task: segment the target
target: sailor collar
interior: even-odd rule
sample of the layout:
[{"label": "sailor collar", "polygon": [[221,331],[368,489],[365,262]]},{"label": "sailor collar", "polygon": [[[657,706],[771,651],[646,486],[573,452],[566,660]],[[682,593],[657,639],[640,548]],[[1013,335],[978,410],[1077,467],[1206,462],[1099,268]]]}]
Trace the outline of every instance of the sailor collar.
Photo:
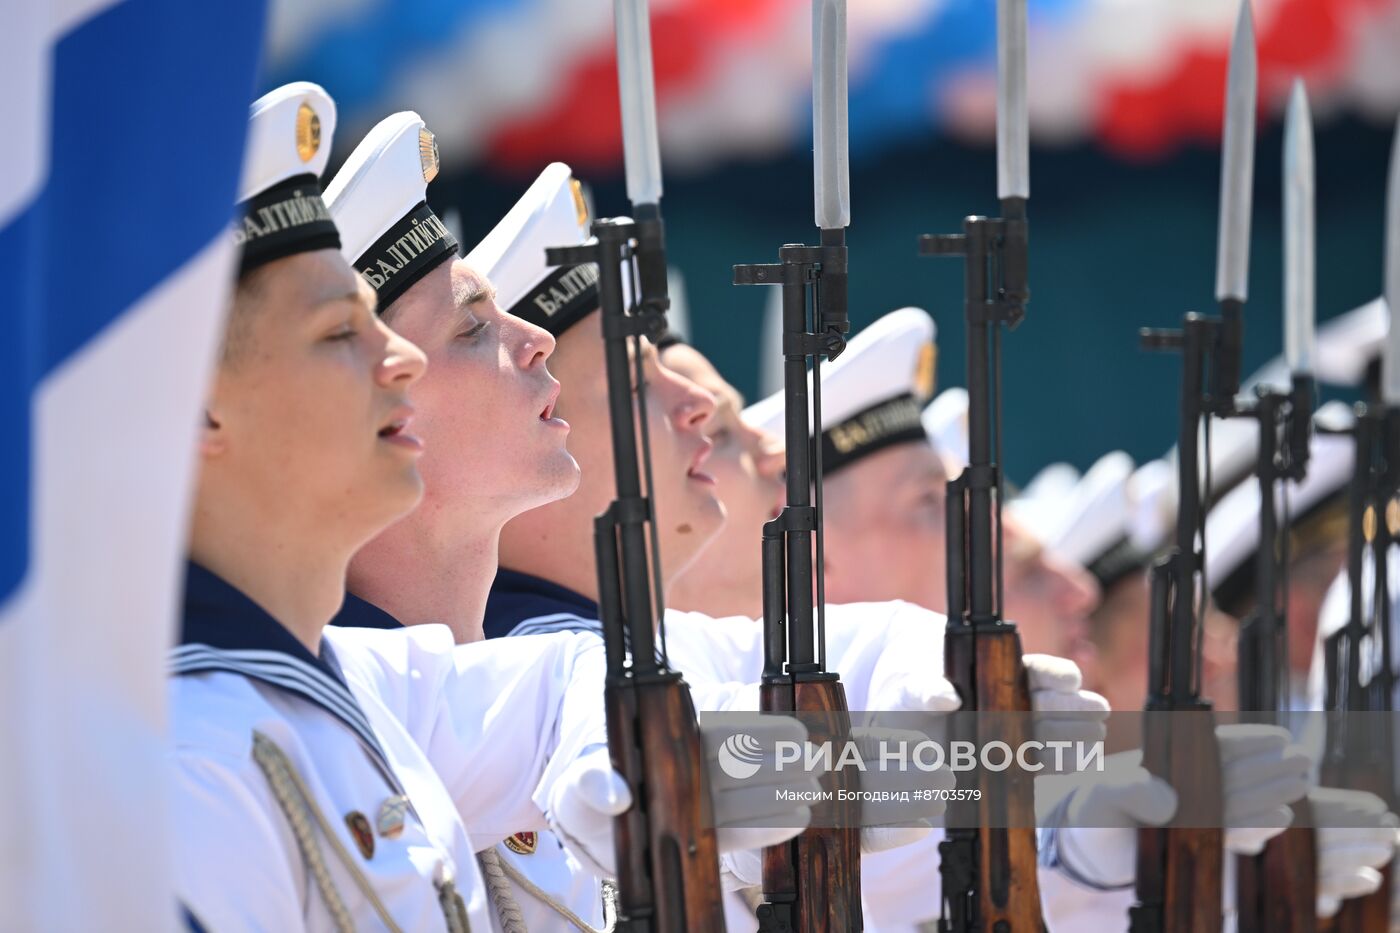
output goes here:
[{"label": "sailor collar", "polygon": [[391,785],[400,786],[375,733],[348,686],[330,644],[323,640],[319,656],[311,653],[291,632],[241,591],[202,566],[190,561],[187,566],[180,642],[170,655],[170,673],[176,677],[220,671],[235,673],[294,694],[330,713],[355,733]]},{"label": "sailor collar", "polygon": [[484,635],[487,639],[531,632],[581,630],[600,631],[599,610],[596,602],[568,588],[533,575],[501,568],[497,573],[488,597],[483,620]]},{"label": "sailor collar", "polygon": [[378,606],[347,591],[342,608],[332,620],[330,624],[339,627],[366,628],[388,630],[400,629],[405,626],[392,615]]}]

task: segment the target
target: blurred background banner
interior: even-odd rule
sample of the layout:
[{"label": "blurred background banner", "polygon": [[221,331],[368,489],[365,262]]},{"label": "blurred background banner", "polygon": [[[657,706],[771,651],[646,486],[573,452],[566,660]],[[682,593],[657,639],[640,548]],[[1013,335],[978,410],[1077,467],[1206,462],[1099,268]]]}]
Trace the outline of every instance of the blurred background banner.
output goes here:
[{"label": "blurred background banner", "polygon": [[[1044,463],[1065,459],[1083,469],[1110,447],[1124,447],[1140,461],[1160,454],[1173,440],[1177,364],[1136,350],[1137,327],[1174,325],[1184,311],[1211,307],[1226,59],[1237,0],[1030,0],[1030,85],[1032,141],[1032,302],[1023,328],[1006,338],[1006,465],[1012,480],[1025,481]],[[624,212],[611,0],[272,0],[262,88],[301,78],[324,84],[340,105],[342,156],[378,119],[398,109],[417,109],[438,136],[444,171],[431,193],[440,210],[456,214],[465,248],[486,233],[549,160],[567,160],[592,187],[599,214]],[[764,295],[730,286],[731,264],[767,254],[773,243],[811,238],[810,7],[808,0],[654,0],[652,29],[671,261],[683,275],[691,337],[751,397],[762,387],[758,345]],[[962,382],[961,282],[957,264],[915,259],[915,235],[954,230],[963,214],[994,209],[995,3],[990,0],[865,0],[850,6],[851,316],[858,327],[903,304],[923,305],[936,316],[942,343],[940,387]],[[1400,101],[1400,0],[1255,0],[1261,106],[1245,363],[1249,370],[1282,351],[1281,121],[1290,80],[1304,77],[1317,122],[1318,315],[1324,319],[1379,295],[1383,191],[1390,132]]]},{"label": "blurred background banner", "polygon": [[167,833],[165,721],[166,657],[174,632],[200,411],[233,271],[232,213],[263,23],[262,3],[242,0],[73,0],[8,4],[0,37],[0,117],[7,139],[0,157],[0,320],[6,328],[0,378],[0,411],[8,435],[0,448],[0,795],[0,927],[9,930],[167,930],[178,925]]}]

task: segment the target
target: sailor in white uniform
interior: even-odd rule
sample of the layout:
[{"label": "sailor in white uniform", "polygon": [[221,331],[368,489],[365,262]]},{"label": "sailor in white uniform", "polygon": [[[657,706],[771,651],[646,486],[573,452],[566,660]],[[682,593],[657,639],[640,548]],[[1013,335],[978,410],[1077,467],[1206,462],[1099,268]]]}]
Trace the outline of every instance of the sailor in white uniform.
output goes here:
[{"label": "sailor in white uniform", "polygon": [[586,849],[611,852],[610,822],[589,813],[595,798],[580,791],[584,776],[606,766],[605,728],[596,686],[602,678],[602,651],[591,636],[554,636],[498,646],[456,646],[444,626],[394,632],[322,631],[341,603],[348,558],[365,540],[413,507],[422,493],[407,390],[424,372],[424,355],[375,319],[373,295],[339,255],[339,234],[321,199],[319,183],[334,126],[334,104],[319,86],[296,83],[276,90],[253,105],[242,202],[240,275],[220,366],[208,396],[180,643],[171,656],[171,725],[179,898],[211,930],[494,929],[498,920],[478,870],[468,826],[488,844],[516,829],[554,827]]},{"label": "sailor in white uniform", "polygon": [[[584,470],[580,492],[569,499],[525,515],[507,525],[502,537],[502,567],[493,585],[484,623],[488,639],[548,630],[599,630],[591,554],[591,516],[602,509],[611,493],[603,409],[596,292],[591,277],[563,278],[543,265],[543,247],[581,241],[588,233],[574,210],[565,175],[550,168],[467,260],[493,280],[500,305],[549,329],[560,342],[552,363],[563,384],[559,411],[575,423],[569,446]],[[831,608],[827,616],[830,667],[841,672],[852,709],[947,709],[956,705],[956,696],[941,675],[942,617],[906,603]],[[643,353],[649,388],[652,449],[662,555],[668,576],[687,564],[718,528],[722,515],[705,464],[711,446],[701,435],[714,403],[702,389],[659,366],[649,346]],[[667,612],[666,632],[671,658],[694,686],[716,683],[755,685],[761,664],[760,629],[751,618],[715,620],[703,615]],[[1077,685],[1055,680],[1067,707],[1078,701]],[[727,696],[729,702],[756,705],[757,689]],[[527,869],[535,854],[517,860]],[[697,705],[709,707],[697,690]]]},{"label": "sailor in white uniform", "polygon": [[[932,321],[919,309],[903,309],[885,316],[851,338],[840,359],[824,366],[823,446],[834,478],[826,493],[829,507],[842,518],[828,530],[829,561],[859,562],[858,546],[886,531],[904,547],[879,547],[880,558],[848,571],[843,592],[848,598],[860,594],[862,581],[874,593],[932,599],[934,590],[913,571],[942,555],[942,470],[920,418],[920,400],[930,393]],[[1082,828],[1152,823],[1171,813],[1172,792],[1131,763],[1116,769],[1112,788],[1087,788],[1059,807],[1046,806],[1047,826],[1041,840],[1042,872],[1041,885],[1044,912],[1052,927],[1074,929],[1125,922],[1133,892],[1117,877],[1116,864],[1132,864],[1133,832]],[[710,462],[724,492],[737,488],[728,520],[757,529],[766,516],[744,492],[742,486],[762,487],[762,476],[745,462],[755,463],[778,400],[764,400],[738,416],[737,394],[695,349],[677,346],[664,350],[663,361],[676,364],[722,399],[713,430],[747,438],[749,451],[722,441]],[[899,930],[937,918],[940,885],[936,834],[915,845],[867,856],[862,867],[868,929]],[[1050,572],[1082,552],[1067,545],[1089,546],[1117,535],[1096,510],[1113,505],[1112,482],[1125,480],[1132,465],[1121,456],[1091,470],[1081,489],[1073,479],[1063,491],[1065,522],[1051,538],[1065,553],[1043,549],[1023,563]],[[1054,636],[1056,613],[1066,613],[1064,629],[1086,605],[1073,581],[1077,568],[1060,589],[1032,587],[1031,574],[1008,576],[1008,606],[1026,607],[1038,597],[1048,604],[1035,610],[1039,637]],[[1026,656],[1033,685],[1040,687],[1039,706],[1060,705],[1080,685],[1074,665],[1054,658]],[[1227,755],[1236,774],[1253,767],[1301,790],[1303,765],[1285,756],[1286,736],[1278,735],[1251,756]],[[1242,780],[1238,796],[1264,807],[1287,800],[1258,790],[1267,780]],[[683,573],[681,578],[734,566],[736,561],[706,552]],[[878,496],[842,501],[868,491],[865,484],[908,506],[906,515],[884,510]],[[915,657],[941,657],[941,632],[929,645],[901,647]],[[1047,681],[1057,662],[1065,668],[1059,696],[1050,696]],[[1230,835],[1233,843],[1253,842],[1253,829]],[[700,599],[706,592],[704,575],[689,589]],[[1083,724],[1071,720],[1047,725],[1069,730]],[[1013,581],[1029,590],[1016,600]],[[1221,743],[1232,748],[1235,737],[1225,734]],[[874,515],[858,514],[875,503]],[[724,655],[741,656],[731,645]],[[857,539],[838,543],[841,534]],[[832,612],[856,608],[836,605]]]},{"label": "sailor in white uniform", "polygon": [[[568,424],[549,416],[559,387],[546,368],[555,340],[548,332],[499,308],[489,280],[455,257],[456,245],[426,203],[426,187],[436,172],[436,148],[420,116],[403,111],[381,121],[355,149],[326,191],[330,210],[341,232],[343,254],[378,293],[380,318],[421,346],[429,357],[429,372],[415,387],[415,428],[428,446],[419,464],[425,488],[424,505],[374,538],[351,561],[347,599],[335,622],[336,626],[389,629],[445,621],[458,643],[480,640],[481,608],[496,570],[495,556],[500,526],[514,515],[573,492],[579,472],[565,446]],[[602,907],[594,871],[537,826],[520,820],[486,834],[470,823],[473,839],[502,842],[481,852],[483,868],[511,898],[520,928],[551,929],[565,920],[595,922]],[[753,812],[749,795],[716,794],[714,803],[720,825],[767,816],[778,828],[765,831],[764,841],[781,841],[796,832],[781,826],[800,823],[806,807],[798,802],[758,801],[773,812]],[[533,855],[545,844],[532,866],[558,865],[560,870],[525,877],[513,868],[513,855]],[[564,168],[561,192],[568,200],[570,224],[585,209]],[[483,677],[478,690],[482,699],[510,696]],[[518,713],[509,704],[492,702],[491,717]],[[498,642],[481,652],[516,653],[512,642]],[[755,728],[799,730],[799,724],[768,722]],[[793,775],[793,790],[805,789],[809,778]],[[528,741],[513,753],[530,754]]]}]

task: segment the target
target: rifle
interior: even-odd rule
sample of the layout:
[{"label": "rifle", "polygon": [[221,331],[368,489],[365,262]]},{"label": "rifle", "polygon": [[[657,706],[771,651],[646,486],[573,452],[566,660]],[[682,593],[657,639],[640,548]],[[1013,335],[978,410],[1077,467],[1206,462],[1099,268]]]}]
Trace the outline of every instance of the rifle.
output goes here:
[{"label": "rifle", "polygon": [[1152,350],[1179,350],[1182,357],[1178,451],[1178,506],[1174,546],[1152,567],[1147,712],[1187,713],[1191,716],[1146,716],[1143,767],[1176,788],[1181,802],[1174,826],[1139,829],[1136,902],[1129,912],[1132,933],[1216,933],[1222,925],[1223,801],[1219,788],[1220,760],[1211,703],[1201,695],[1201,658],[1205,585],[1196,578],[1204,572],[1205,503],[1210,497],[1208,468],[1203,501],[1198,465],[1200,428],[1213,415],[1225,416],[1234,412],[1239,383],[1243,307],[1247,292],[1257,66],[1251,12],[1244,0],[1235,29],[1227,81],[1215,298],[1221,312],[1217,318],[1189,312],[1180,330],[1142,330],[1143,347]]},{"label": "rifle", "polygon": [[[1256,556],[1255,607],[1240,627],[1237,670],[1241,711],[1260,713],[1284,712],[1289,673],[1287,615],[1288,533],[1278,522],[1275,497],[1283,480],[1301,481],[1306,471],[1313,382],[1310,376],[1295,371],[1289,393],[1261,387],[1254,405],[1239,414],[1258,419],[1260,436],[1255,472],[1260,491],[1259,544]],[[1261,855],[1238,857],[1236,865],[1238,930],[1242,933],[1277,931],[1312,933],[1316,930],[1317,848],[1306,799],[1293,803],[1294,824],[1268,842]],[[1278,441],[1281,429],[1286,441]]]},{"label": "rifle", "polygon": [[[1395,468],[1400,465],[1400,410],[1373,404],[1359,404],[1351,431],[1355,446],[1354,470],[1348,493],[1349,527],[1347,570],[1350,600],[1348,624],[1325,640],[1326,697],[1329,725],[1321,775],[1325,784],[1374,792],[1394,806],[1394,751],[1390,717],[1375,714],[1393,710],[1395,679],[1391,641],[1390,598],[1387,563],[1393,539]],[[1319,928],[1338,933],[1351,933],[1388,928],[1393,868],[1385,866],[1382,887],[1373,894],[1344,901],[1338,914]],[[1368,557],[1374,567],[1372,596],[1369,607],[1363,597],[1365,564]]]},{"label": "rifle", "polygon": [[[1396,800],[1393,741],[1389,717],[1374,714],[1393,710],[1395,681],[1392,647],[1389,559],[1396,534],[1400,532],[1400,508],[1395,500],[1400,484],[1400,328],[1391,325],[1382,361],[1380,386],[1372,388],[1372,404],[1359,406],[1353,429],[1355,448],[1354,471],[1349,496],[1350,525],[1347,571],[1350,589],[1349,624],[1324,642],[1327,678],[1326,707],[1331,713],[1322,773],[1325,783],[1368,790],[1379,795],[1393,808]],[[1392,317],[1400,306],[1400,126],[1391,153],[1386,204],[1384,292]],[[1387,928],[1392,885],[1396,883],[1393,861],[1384,868],[1381,889],[1366,897],[1346,900],[1326,929],[1348,933]],[[1375,574],[1369,620],[1362,599],[1364,557],[1368,549]],[[1343,711],[1372,711],[1363,725],[1348,719]],[[1361,657],[1367,657],[1369,680],[1362,681]]]},{"label": "rifle", "polygon": [[[947,531],[948,622],[945,640],[945,673],[960,695],[964,710],[1030,713],[1033,708],[1016,625],[1003,619],[1002,527],[1001,510],[1004,498],[1000,465],[1000,328],[1018,326],[1028,300],[1028,152],[1025,101],[1025,0],[998,0],[998,189],[1001,217],[964,217],[962,234],[920,236],[920,255],[963,257],[968,390],[969,464],[948,486]],[[980,772],[973,780],[981,790],[980,801],[950,803],[948,825],[979,828],[949,828],[940,847],[943,903],[939,931],[993,930],[999,933],[1028,933],[1046,928],[1040,911],[1034,824],[1034,788],[1031,775],[1014,768],[994,780]],[[1022,724],[1029,717],[1016,717],[997,737],[1013,746],[1033,738]],[[977,741],[975,717],[963,717],[957,740]]]},{"label": "rifle", "polygon": [[[846,227],[849,222],[846,121],[845,0],[813,0],[815,181],[816,218],[821,245],[783,245],[776,264],[735,265],[735,285],[778,285],[782,293],[786,458],[786,504],[778,517],[764,524],[762,544],[765,664],[760,687],[761,710],[802,715],[812,744],[843,742],[850,733],[850,716],[839,674],[826,668],[823,565],[820,361],[842,353],[848,328]],[[792,841],[763,850],[763,903],[756,909],[761,932],[856,931],[863,927],[860,893],[860,832],[856,805],[838,794],[833,828],[809,828]],[[857,790],[855,777],[832,771],[823,780],[824,791]],[[813,369],[809,407],[808,361]]]},{"label": "rifle", "polygon": [[[689,688],[667,661],[660,555],[656,535],[647,528],[654,516],[641,339],[664,333],[669,304],[660,198],[659,150],[656,144],[649,36],[645,0],[616,0],[619,70],[630,197],[636,219],[598,219],[591,226],[596,243],[547,250],[550,265],[597,264],[617,499],[595,521],[595,551],[607,672],[604,695],[611,761],[636,796],[632,807],[615,820],[615,849],[618,873],[618,929],[640,933],[724,930],[715,824],[702,739]],[[631,302],[624,290],[624,274],[629,279]]]},{"label": "rifle", "polygon": [[[1241,710],[1263,714],[1285,712],[1289,673],[1287,614],[1288,532],[1279,526],[1275,499],[1284,481],[1299,482],[1306,476],[1314,392],[1311,370],[1314,339],[1313,272],[1313,165],[1310,122],[1303,84],[1296,81],[1287,112],[1284,150],[1286,360],[1292,374],[1290,392],[1261,385],[1252,406],[1240,406],[1235,414],[1256,419],[1260,431],[1255,470],[1260,493],[1259,544],[1256,554],[1255,607],[1240,627],[1237,671]],[[1304,799],[1293,804],[1293,825],[1269,841],[1261,855],[1238,857],[1236,900],[1239,933],[1274,931],[1312,933],[1316,930],[1317,848],[1308,802]]]}]

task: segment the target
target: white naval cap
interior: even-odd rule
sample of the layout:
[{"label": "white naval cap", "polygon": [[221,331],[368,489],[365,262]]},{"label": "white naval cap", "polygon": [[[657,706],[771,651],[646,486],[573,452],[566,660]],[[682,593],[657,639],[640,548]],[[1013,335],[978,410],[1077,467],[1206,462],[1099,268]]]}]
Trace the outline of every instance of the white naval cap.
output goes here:
[{"label": "white naval cap", "polygon": [[297,82],[278,87],[252,104],[238,202],[239,221],[233,233],[240,250],[240,277],[266,263],[301,252],[339,248],[341,238],[321,196],[320,177],[326,166],[336,123],[334,102],[321,86],[307,82]]},{"label": "white naval cap", "polygon": [[1074,540],[1073,548],[1063,552],[1075,559],[1093,575],[1104,592],[1128,577],[1141,574],[1170,542],[1174,516],[1175,470],[1166,460],[1153,460],[1134,469],[1124,453],[1109,454],[1095,466],[1100,472],[1078,497],[1084,504],[1079,527],[1068,532]]},{"label": "white naval cap", "polygon": [[1166,546],[1173,534],[1177,502],[1177,478],[1175,466],[1165,459],[1155,459],[1138,467],[1130,481],[1130,512],[1127,531],[1130,542],[1135,549],[1147,553],[1154,552]]},{"label": "white naval cap", "polygon": [[565,163],[551,163],[499,223],[467,254],[466,263],[493,283],[500,308],[539,325],[557,336],[596,309],[599,305],[596,264],[588,263],[571,267],[550,267],[545,260],[547,248],[584,244],[590,236],[589,213],[581,186]]},{"label": "white naval cap", "polygon": [[376,289],[381,312],[435,267],[457,256],[458,242],[426,202],[426,187],[439,173],[439,158],[435,138],[417,113],[403,110],[380,121],[356,147],[326,189],[326,200],[342,233],[343,253],[355,269]]},{"label": "white naval cap", "polygon": [[[908,306],[885,315],[851,338],[838,359],[822,363],[822,464],[828,475],[869,455],[896,444],[913,441],[928,441],[920,417],[922,405],[932,392],[936,369],[935,323],[925,310]],[[741,415],[746,422],[780,436],[784,433],[785,399],[781,390],[747,407]]]},{"label": "white naval cap", "polygon": [[1113,451],[1100,458],[1083,476],[1068,495],[1054,525],[1039,536],[1044,546],[1073,562],[1087,568],[1126,537],[1130,506],[1129,486],[1134,470],[1133,460],[1125,451]]},{"label": "white naval cap", "polygon": [[1055,462],[1043,468],[1007,502],[1006,509],[1016,521],[1038,541],[1043,542],[1052,534],[1081,478],[1079,471],[1069,463]]},{"label": "white naval cap", "polygon": [[[1317,326],[1313,376],[1318,383],[1341,386],[1359,385],[1363,380],[1369,365],[1381,356],[1388,331],[1389,315],[1385,299],[1380,297],[1335,317]],[[1261,384],[1287,389],[1291,383],[1285,359],[1279,355],[1245,380],[1245,390]]]},{"label": "white naval cap", "polygon": [[1385,297],[1379,297],[1357,308],[1331,319],[1318,328],[1316,339],[1315,377],[1319,382],[1337,385],[1356,385],[1361,383],[1370,363],[1382,355],[1389,328],[1389,312]]},{"label": "white naval cap", "polygon": [[[1206,528],[1206,577],[1217,600],[1228,610],[1252,592],[1255,567],[1254,557],[1259,546],[1260,489],[1253,479],[1237,487],[1219,501],[1208,514]],[[1307,474],[1301,482],[1287,481],[1288,502],[1291,515],[1289,533],[1296,538],[1300,529],[1307,529],[1345,490],[1352,471],[1354,449],[1352,439],[1345,435],[1315,433],[1311,440]],[[1351,419],[1346,404],[1331,401],[1318,410],[1317,417],[1323,423],[1344,423]],[[1275,502],[1279,524],[1283,526],[1283,491],[1278,489]],[[1296,544],[1291,550],[1296,555],[1299,549]]]},{"label": "white naval cap", "polygon": [[969,460],[968,412],[969,408],[969,397],[965,387],[951,387],[938,395],[925,409],[922,416],[923,425],[934,447],[944,455],[953,459],[960,465],[965,466]]}]

